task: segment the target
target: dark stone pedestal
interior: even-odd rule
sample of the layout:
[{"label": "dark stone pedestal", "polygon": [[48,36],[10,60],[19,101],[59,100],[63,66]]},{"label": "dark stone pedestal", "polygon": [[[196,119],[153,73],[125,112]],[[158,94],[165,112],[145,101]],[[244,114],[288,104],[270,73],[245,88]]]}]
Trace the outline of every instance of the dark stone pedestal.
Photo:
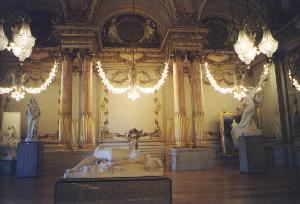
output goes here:
[{"label": "dark stone pedestal", "polygon": [[261,136],[241,136],[239,140],[239,155],[240,167],[240,171],[244,173],[257,174],[266,172],[266,166],[264,152],[264,138]]},{"label": "dark stone pedestal", "polygon": [[196,170],[200,170],[211,169],[213,164],[211,160],[210,159],[210,149],[206,147],[200,147],[198,148],[173,148],[172,151],[172,170],[175,171]]},{"label": "dark stone pedestal", "polygon": [[43,149],[43,143],[41,142],[35,141],[37,142],[21,142],[18,144],[17,155],[18,155],[17,159],[17,163],[16,176],[19,177],[31,177],[40,176],[41,174],[42,167]]},{"label": "dark stone pedestal", "polygon": [[70,179],[61,179],[56,183],[55,192],[55,203],[59,204],[68,203],[86,203],[109,204],[117,203],[120,204],[172,204],[172,191],[171,180],[167,177],[128,177],[126,178],[92,178]]},{"label": "dark stone pedestal", "polygon": [[0,160],[0,174],[14,174],[16,170],[16,160]]}]

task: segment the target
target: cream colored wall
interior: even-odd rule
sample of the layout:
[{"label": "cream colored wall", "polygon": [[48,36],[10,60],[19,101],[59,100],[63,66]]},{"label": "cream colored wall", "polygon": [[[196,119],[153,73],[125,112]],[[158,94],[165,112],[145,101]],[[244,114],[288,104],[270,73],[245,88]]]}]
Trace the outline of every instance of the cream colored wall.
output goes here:
[{"label": "cream colored wall", "polygon": [[[205,130],[213,132],[219,132],[219,114],[224,111],[229,112],[237,111],[237,108],[239,108],[239,102],[230,95],[225,95],[221,94],[213,89],[210,85],[204,85],[203,91],[204,91],[203,95],[205,120]],[[174,109],[173,82],[173,78],[172,73],[168,78],[165,85],[166,87],[166,104],[165,102],[166,118],[169,120],[174,118]],[[192,119],[192,106],[191,89],[191,85],[187,75],[185,77],[185,93],[186,113],[187,119]],[[221,85],[225,87],[224,83]],[[205,76],[202,77],[205,79]]]},{"label": "cream colored wall", "polygon": [[[263,135],[267,136],[271,136],[276,135],[277,122],[279,115],[279,109],[278,100],[277,89],[275,72],[275,68],[272,64],[272,66],[270,66],[270,70],[269,77],[264,87],[264,102],[260,110],[261,130],[262,128]],[[254,86],[258,83],[261,73],[263,69],[263,65],[262,64],[260,65],[254,69],[253,76]]]},{"label": "cream colored wall", "polygon": [[40,107],[41,113],[38,130],[40,135],[48,134],[52,134],[57,133],[58,129],[58,121],[59,99],[59,85],[55,84],[52,84],[44,91],[40,94],[36,95],[26,94],[24,99],[23,99],[18,102],[12,98],[8,96],[9,98],[8,107],[8,111],[15,112],[21,112],[21,135],[24,136],[27,134],[27,114],[26,116],[27,105],[31,97],[35,98]]},{"label": "cream colored wall", "polygon": [[[205,131],[208,132],[219,132],[219,127],[220,123],[219,116],[221,112],[236,112],[239,107],[240,107],[240,103],[236,99],[235,100],[231,94],[222,94],[216,91],[212,86],[208,85],[204,85],[203,92],[204,104],[205,126]],[[223,83],[221,87],[226,87]]]},{"label": "cream colored wall", "polygon": [[154,102],[155,94],[142,94],[139,99],[133,101],[127,98],[127,94],[120,94],[120,95],[109,93],[108,96],[108,120],[109,122],[108,127],[111,133],[128,133],[129,130],[133,128],[141,129],[146,132],[153,132],[155,128],[154,119],[154,114],[155,106]]},{"label": "cream colored wall", "polygon": [[[129,100],[126,95],[115,95],[109,94],[108,99],[109,112],[108,116],[109,120],[109,129],[111,132],[124,133],[133,127],[147,131],[154,131],[154,95],[143,95],[136,101]],[[229,112],[237,111],[240,106],[238,101],[230,95],[224,95],[217,92],[211,86],[204,84],[204,103],[205,125],[205,131],[219,132],[219,113],[224,111]],[[49,88],[38,95],[34,95],[41,108],[41,115],[39,127],[40,134],[51,133],[56,133],[58,124],[59,94],[59,84],[49,85]],[[260,111],[263,135],[275,135],[274,124],[276,122],[274,118],[275,113],[278,112],[278,104],[276,82],[274,67],[270,69],[270,76],[265,88],[264,103]],[[164,116],[165,120],[174,119],[174,113],[173,80],[171,73],[164,84],[165,94],[164,101]],[[8,111],[14,111],[21,112],[21,132],[23,136],[26,134],[27,124],[26,109],[31,95],[27,94],[24,99],[18,102],[11,98],[8,104]],[[101,94],[99,90],[99,81],[96,75],[93,78],[93,118],[95,122],[95,129],[101,129],[96,125],[100,123],[99,113],[100,111],[99,99]],[[73,80],[73,88],[72,92],[73,102],[72,107],[73,115],[73,119],[79,119],[80,107],[79,109],[80,99],[80,75],[74,75]],[[190,82],[186,74],[184,84],[185,90],[186,115],[189,120],[192,116],[192,110],[191,87]],[[256,68],[254,71],[254,84],[259,79],[260,73],[262,68]],[[98,130],[95,134],[99,134]]]}]

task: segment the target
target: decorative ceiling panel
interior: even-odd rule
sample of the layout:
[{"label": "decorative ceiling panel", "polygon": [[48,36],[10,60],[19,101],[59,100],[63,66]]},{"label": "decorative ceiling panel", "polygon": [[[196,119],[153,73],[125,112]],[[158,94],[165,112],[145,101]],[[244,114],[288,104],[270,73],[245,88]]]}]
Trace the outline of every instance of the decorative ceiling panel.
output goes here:
[{"label": "decorative ceiling panel", "polygon": [[101,33],[102,45],[104,47],[125,47],[133,43],[138,47],[159,48],[161,44],[162,38],[161,34],[159,32],[157,24],[151,19],[140,15],[125,14],[113,17],[106,22]]}]

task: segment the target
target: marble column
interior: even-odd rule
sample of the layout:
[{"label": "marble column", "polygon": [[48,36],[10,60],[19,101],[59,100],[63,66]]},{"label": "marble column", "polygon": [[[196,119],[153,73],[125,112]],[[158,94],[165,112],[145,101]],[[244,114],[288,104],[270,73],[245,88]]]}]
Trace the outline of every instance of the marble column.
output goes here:
[{"label": "marble column", "polygon": [[186,117],[185,102],[184,81],[184,75],[183,62],[181,58],[182,57],[176,57],[176,58],[173,63],[173,75],[174,95],[174,115],[175,113],[174,120],[174,134],[175,144],[177,147],[186,146],[184,137],[185,131],[185,121]]},{"label": "marble column", "polygon": [[70,147],[72,135],[72,87],[73,65],[73,61],[72,57],[68,56],[64,56],[63,63],[62,61],[61,82],[60,100],[59,115],[59,144],[64,147]]},{"label": "marble column", "polygon": [[191,65],[191,78],[192,98],[193,118],[193,146],[200,146],[205,144],[206,142],[204,127],[204,122],[203,101],[203,88],[202,73],[202,69],[201,64],[198,59],[193,59]]},{"label": "marble column", "polygon": [[90,147],[95,146],[96,141],[93,137],[93,130],[92,109],[92,92],[93,66],[92,57],[90,56],[84,56],[82,68],[81,89],[81,94],[80,115],[80,142],[82,147]]}]

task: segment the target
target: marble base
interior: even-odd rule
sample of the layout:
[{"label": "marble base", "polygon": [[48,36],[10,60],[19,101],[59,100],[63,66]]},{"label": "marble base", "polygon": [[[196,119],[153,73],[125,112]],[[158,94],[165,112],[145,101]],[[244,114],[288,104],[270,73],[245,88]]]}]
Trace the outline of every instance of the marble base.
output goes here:
[{"label": "marble base", "polygon": [[241,136],[239,140],[239,151],[240,171],[243,173],[250,173],[248,174],[255,173],[265,173],[266,171],[266,165],[264,153],[264,140],[263,136]]},{"label": "marble base", "polygon": [[173,148],[172,151],[172,162],[171,166],[173,171],[198,170],[200,170],[211,169],[213,166],[212,162],[210,158],[210,149],[207,147],[200,147],[198,148]]},{"label": "marble base", "polygon": [[110,204],[116,203],[121,204],[172,204],[172,189],[171,180],[167,177],[134,177],[130,178],[116,178],[78,179],[62,179],[57,182],[55,188],[55,204],[70,203],[87,203]]}]

